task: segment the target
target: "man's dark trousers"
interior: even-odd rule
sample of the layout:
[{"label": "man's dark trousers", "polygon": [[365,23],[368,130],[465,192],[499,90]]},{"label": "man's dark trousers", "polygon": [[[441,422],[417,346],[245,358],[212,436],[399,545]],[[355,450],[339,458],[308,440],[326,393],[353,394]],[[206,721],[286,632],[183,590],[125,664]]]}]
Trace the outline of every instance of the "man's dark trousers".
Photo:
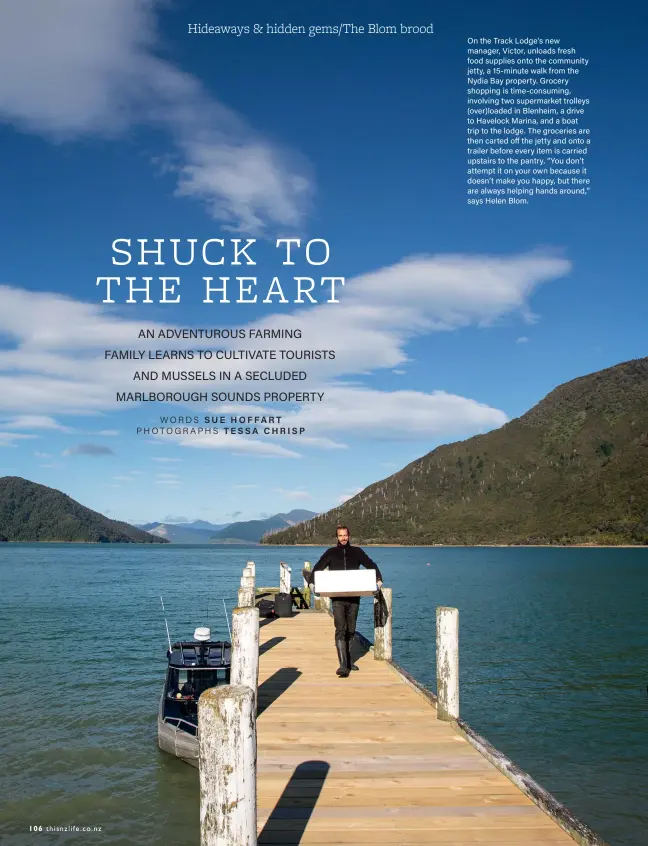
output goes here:
[{"label": "man's dark trousers", "polygon": [[332,598],[333,611],[333,615],[335,626],[335,637],[336,641],[350,641],[355,634],[360,601],[359,597]]},{"label": "man's dark trousers", "polygon": [[332,600],[335,632],[336,647],[340,664],[338,675],[348,676],[350,671],[359,669],[351,660],[351,642],[354,638],[360,602],[360,597],[346,597]]}]

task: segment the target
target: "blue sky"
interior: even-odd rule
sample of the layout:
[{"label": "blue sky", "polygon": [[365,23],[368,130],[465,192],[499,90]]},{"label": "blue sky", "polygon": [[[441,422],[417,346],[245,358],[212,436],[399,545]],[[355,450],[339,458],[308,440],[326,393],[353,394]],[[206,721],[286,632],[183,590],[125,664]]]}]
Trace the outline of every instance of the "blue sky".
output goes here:
[{"label": "blue sky", "polygon": [[[646,274],[642,97],[641,28],[634,5],[617,6],[615,15],[586,3],[545,3],[530,12],[517,3],[464,3],[446,7],[412,3],[330,3],[321,13],[283,2],[267,14],[267,4],[156,3],[151,0],[71,1],[61,10],[32,1],[2,4],[0,43],[1,244],[0,301],[0,471],[61,489],[91,508],[128,521],[161,520],[170,516],[223,522],[298,508],[323,511],[438,445],[496,427],[529,409],[558,383],[645,354]],[[593,188],[588,198],[536,198],[529,206],[468,208],[465,195],[465,39],[484,35],[558,37],[590,60],[573,92],[592,101],[585,120],[593,135],[588,161]],[[144,349],[135,334],[144,323],[162,327],[300,326],[304,348],[336,350],[335,366],[310,366],[307,390],[325,390],[324,403],[265,409],[307,429],[305,438],[143,438],[134,427],[154,424],[161,414],[222,412],[217,406],[116,405],[115,390],[130,388],[132,365],[103,364],[104,348]],[[347,277],[340,304],[326,306],[204,305],[199,286],[203,266],[164,270],[183,279],[180,305],[101,306],[95,277],[139,272],[111,266],[114,238],[226,238],[254,236],[259,280],[323,273]],[[187,24],[332,24],[340,22],[434,24],[434,36],[189,36]],[[282,267],[273,247],[276,237],[326,238],[332,250],[327,268]]]}]

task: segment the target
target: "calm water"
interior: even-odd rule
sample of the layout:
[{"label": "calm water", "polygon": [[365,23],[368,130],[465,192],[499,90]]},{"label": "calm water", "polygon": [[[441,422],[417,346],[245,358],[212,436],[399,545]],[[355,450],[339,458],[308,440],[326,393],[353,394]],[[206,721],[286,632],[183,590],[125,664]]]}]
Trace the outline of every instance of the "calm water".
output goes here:
[{"label": "calm water", "polygon": [[[300,572],[304,559],[316,560],[318,550],[232,547],[0,545],[1,714],[0,829],[2,846],[29,844],[198,844],[198,771],[157,751],[156,713],[165,671],[166,636],[158,595],[163,594],[173,638],[187,637],[208,619],[216,635],[227,635],[222,599],[231,612],[242,567],[248,558],[257,561],[258,584],[277,584],[280,557]],[[648,550],[544,549],[433,549],[375,549],[371,552],[394,591],[394,658],[434,690],[435,606],[448,605],[460,608],[461,711],[464,718],[614,846],[645,846],[648,842]],[[102,825],[101,834],[29,834],[29,825]],[[359,630],[372,635],[371,602],[364,601]]]}]

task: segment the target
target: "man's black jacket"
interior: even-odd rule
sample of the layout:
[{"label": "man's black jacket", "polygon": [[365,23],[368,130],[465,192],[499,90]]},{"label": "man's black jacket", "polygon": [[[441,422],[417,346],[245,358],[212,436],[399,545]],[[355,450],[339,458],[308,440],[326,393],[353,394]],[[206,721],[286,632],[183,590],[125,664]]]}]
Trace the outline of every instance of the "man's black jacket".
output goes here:
[{"label": "man's black jacket", "polygon": [[331,570],[355,570],[359,569],[361,565],[368,569],[372,569],[376,571],[376,577],[378,581],[382,581],[382,576],[378,567],[367,555],[360,547],[349,545],[341,545],[339,544],[328,549],[321,557],[312,569],[311,573],[328,568]]}]

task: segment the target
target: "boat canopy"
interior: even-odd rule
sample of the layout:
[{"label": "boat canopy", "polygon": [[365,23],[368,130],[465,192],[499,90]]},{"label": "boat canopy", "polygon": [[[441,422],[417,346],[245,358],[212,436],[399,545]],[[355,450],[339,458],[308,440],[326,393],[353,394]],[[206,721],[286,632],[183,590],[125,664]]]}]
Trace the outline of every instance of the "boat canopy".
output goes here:
[{"label": "boat canopy", "polygon": [[231,658],[231,646],[230,642],[216,641],[202,642],[192,641],[190,642],[177,642],[173,644],[171,651],[167,653],[169,666],[175,668],[209,669],[225,667],[229,667]]}]

